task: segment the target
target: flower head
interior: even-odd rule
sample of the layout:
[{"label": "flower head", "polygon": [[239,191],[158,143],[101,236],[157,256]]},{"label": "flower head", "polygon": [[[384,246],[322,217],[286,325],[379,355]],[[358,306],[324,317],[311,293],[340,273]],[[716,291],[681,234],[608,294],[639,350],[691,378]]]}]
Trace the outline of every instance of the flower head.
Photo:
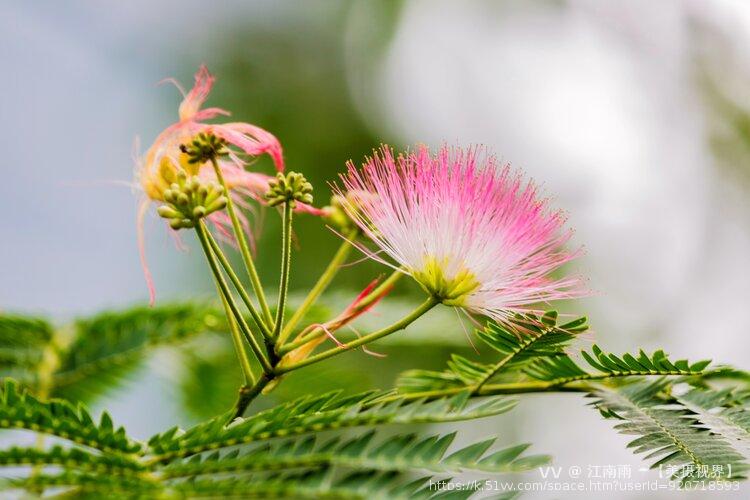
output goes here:
[{"label": "flower head", "polygon": [[[243,167],[244,163],[238,154],[246,154],[254,157],[264,154],[270,155],[278,172],[284,170],[281,144],[272,134],[256,126],[239,122],[219,124],[207,124],[202,122],[222,115],[229,115],[228,111],[218,108],[201,109],[210,91],[215,79],[208,71],[205,66],[201,66],[195,77],[195,84],[191,91],[185,95],[179,109],[179,121],[166,128],[156,139],[143,158],[138,161],[136,175],[144,192],[151,200],[163,201],[163,192],[173,183],[178,171],[184,171],[188,176],[200,174],[208,158],[198,161],[189,155],[184,146],[190,143],[200,134],[221,139],[224,144],[234,147],[220,163],[223,168]],[[265,190],[257,194],[261,197]]]},{"label": "flower head", "polygon": [[290,172],[285,175],[279,172],[276,178],[270,184],[269,189],[265,196],[267,201],[270,206],[276,206],[283,203],[289,203],[294,207],[300,202],[307,204],[312,203],[312,186],[305,178],[302,174],[295,172]]},{"label": "flower head", "polygon": [[[245,170],[245,158],[268,154],[279,172],[285,170],[281,145],[272,134],[254,125],[238,122],[215,124],[208,124],[203,121],[230,114],[221,108],[202,108],[216,79],[202,65],[195,76],[195,85],[186,94],[177,83],[173,81],[185,96],[179,107],[179,121],[169,126],[159,135],[143,157],[136,160],[136,178],[145,196],[138,211],[138,233],[140,256],[149,289],[152,304],[154,299],[154,289],[146,261],[143,228],[144,217],[151,202],[172,203],[172,210],[177,209],[168,196],[180,179],[199,180],[209,186],[217,180],[211,159],[215,159],[221,171],[233,202],[243,208],[249,208],[247,198],[262,202],[274,177]],[[205,211],[207,219],[213,223],[220,237],[231,242],[230,221],[226,214],[218,209]],[[179,213],[168,212],[172,228],[190,227],[189,223],[178,217]],[[250,228],[246,216],[240,213],[240,220],[248,233]],[[303,211],[316,213],[315,209],[305,205],[297,208]]]},{"label": "flower head", "polygon": [[[551,278],[551,273],[578,255],[579,251],[567,252],[562,248],[572,233],[564,228],[564,216],[548,207],[548,200],[537,198],[537,187],[507,166],[500,166],[493,157],[476,148],[442,147],[435,155],[422,145],[414,151],[394,157],[392,150],[384,146],[358,170],[350,161],[347,173],[342,175],[343,189],[338,189],[345,210],[373,242],[429,293],[445,304],[455,306],[505,322],[517,313],[531,311],[534,303],[575,297],[584,294],[579,277]],[[344,192],[363,194],[359,196],[343,196]]]}]

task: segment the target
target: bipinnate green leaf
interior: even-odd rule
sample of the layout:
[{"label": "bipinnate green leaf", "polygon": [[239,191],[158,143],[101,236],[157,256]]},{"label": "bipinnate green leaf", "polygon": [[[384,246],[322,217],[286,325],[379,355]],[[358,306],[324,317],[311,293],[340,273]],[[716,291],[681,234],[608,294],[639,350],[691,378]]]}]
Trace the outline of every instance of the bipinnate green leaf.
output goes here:
[{"label": "bipinnate green leaf", "polygon": [[448,363],[448,370],[441,372],[418,370],[412,370],[402,373],[397,383],[399,390],[404,393],[417,393],[445,389],[465,387],[477,389],[499,375],[511,372],[519,373],[524,366],[541,359],[549,359],[564,355],[564,350],[575,337],[588,329],[587,319],[584,317],[559,325],[557,311],[549,311],[540,317],[532,314],[519,315],[507,325],[490,320],[483,330],[477,330],[476,334],[483,344],[491,348],[498,360],[493,363],[484,363],[470,360],[465,357],[454,354]]},{"label": "bipinnate green leaf", "polygon": [[708,431],[700,416],[681,404],[664,391],[669,387],[667,380],[659,380],[655,382],[638,382],[616,388],[601,387],[592,393],[593,403],[606,417],[615,418],[620,421],[615,427],[620,433],[639,436],[628,445],[636,454],[647,453],[645,458],[654,460],[652,468],[662,468],[666,475],[684,483],[714,480],[743,478],[748,467],[742,455],[733,448],[725,436]]},{"label": "bipinnate green leaf", "polygon": [[54,332],[53,328],[45,319],[36,317],[7,314],[0,314],[0,349],[21,348],[44,348],[51,340]]},{"label": "bipinnate green leaf", "polygon": [[716,434],[723,436],[732,447],[744,456],[746,460],[750,460],[750,411],[748,407],[750,396],[747,392],[728,389],[714,391],[699,389],[693,389],[683,394],[675,396],[678,402],[697,415],[703,427]]},{"label": "bipinnate green leaf", "polygon": [[408,424],[458,421],[485,417],[506,412],[515,406],[515,400],[507,397],[492,397],[478,403],[469,400],[469,393],[463,393],[431,400],[405,400],[397,396],[371,392],[345,398],[336,392],[314,397],[310,396],[299,398],[249,417],[236,420],[228,425],[227,416],[221,416],[185,431],[174,429],[150,438],[148,445],[153,461],[163,462],[213,449],[256,442],[269,439],[358,426],[371,426],[387,424]]},{"label": "bipinnate green leaf", "polygon": [[172,462],[160,470],[163,478],[191,477],[219,473],[251,473],[310,468],[314,469],[334,466],[347,469],[359,469],[385,472],[390,471],[421,470],[436,473],[450,473],[468,470],[496,473],[519,472],[535,468],[548,462],[551,457],[544,455],[522,455],[530,445],[518,445],[487,454],[495,439],[490,439],[460,449],[447,456],[446,452],[453,442],[455,434],[420,438],[415,434],[394,435],[376,442],[376,431],[372,430],[358,437],[347,439],[338,436],[323,440],[311,435],[277,443],[267,443],[240,454],[237,449],[226,453],[215,452],[204,457],[197,455],[189,459]]},{"label": "bipinnate green leaf", "polygon": [[88,411],[81,405],[76,406],[64,400],[54,399],[47,401],[40,401],[30,394],[28,390],[19,388],[18,383],[7,378],[0,392],[0,428],[11,429],[24,429],[55,436],[83,445],[103,451],[110,451],[130,454],[138,452],[141,448],[140,444],[130,439],[122,427],[115,428],[108,414],[104,411],[99,424],[95,423]]},{"label": "bipinnate green leaf", "polygon": [[52,341],[54,333],[53,327],[44,319],[36,317],[7,314],[0,314],[0,377],[10,377],[29,385],[37,384],[38,370]]},{"label": "bipinnate green leaf", "polygon": [[670,361],[663,351],[659,350],[650,355],[641,350],[637,356],[626,354],[620,357],[616,355],[603,352],[597,345],[593,345],[591,353],[584,350],[580,352],[584,360],[597,372],[589,372],[583,369],[568,356],[564,355],[536,360],[524,368],[525,373],[535,379],[560,384],[585,380],[606,380],[621,377],[662,376],[688,376],[701,374],[710,361],[699,361],[691,364],[686,360]]},{"label": "bipinnate green leaf", "polygon": [[66,448],[58,444],[49,449],[44,449],[13,446],[0,451],[0,467],[15,466],[56,466],[97,473],[106,473],[122,475],[133,475],[146,470],[146,466],[128,455],[111,453],[107,454],[95,454],[80,448]]},{"label": "bipinnate green leaf", "polygon": [[52,395],[75,401],[89,401],[120,384],[145,357],[152,348],[177,344],[198,334],[213,331],[227,331],[223,312],[208,304],[186,303],[151,307],[137,307],[122,311],[102,313],[90,318],[77,320],[71,325],[57,330],[48,322],[41,318],[16,315],[0,315],[0,376],[11,377],[31,387],[37,387],[41,372],[50,371],[51,380],[45,384]]},{"label": "bipinnate green leaf", "polygon": [[212,331],[225,331],[226,324],[223,314],[212,306],[188,303],[153,307],[140,307],[120,312],[106,312],[87,319],[78,320],[74,325],[75,334],[74,339],[60,355],[58,367],[53,376],[53,394],[67,399],[86,401],[118,385],[144,358],[151,348],[179,343],[201,333]]}]

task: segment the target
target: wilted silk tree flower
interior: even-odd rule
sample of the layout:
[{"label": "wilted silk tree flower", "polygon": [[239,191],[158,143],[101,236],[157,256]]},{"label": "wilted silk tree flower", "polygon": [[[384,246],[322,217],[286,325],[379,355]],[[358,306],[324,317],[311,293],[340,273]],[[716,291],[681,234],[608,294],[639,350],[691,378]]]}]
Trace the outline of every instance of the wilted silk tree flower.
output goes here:
[{"label": "wilted silk tree flower", "polygon": [[[347,174],[341,175],[345,190],[339,190],[345,210],[375,243],[430,294],[444,304],[454,306],[504,322],[516,314],[531,311],[535,303],[577,297],[584,293],[578,277],[552,278],[551,273],[578,255],[579,251],[568,252],[562,248],[571,235],[571,230],[563,230],[564,218],[560,212],[548,209],[548,200],[538,198],[536,186],[506,166],[499,166],[494,157],[486,155],[481,148],[443,147],[434,155],[425,147],[394,157],[392,150],[384,146],[358,170],[350,161]],[[386,262],[374,253],[373,258]]]},{"label": "wilted silk tree flower", "polygon": [[[211,134],[223,140],[230,148],[226,157],[217,160],[235,203],[247,209],[247,197],[261,202],[272,177],[259,173],[249,172],[244,169],[245,162],[241,156],[248,155],[252,157],[264,154],[270,155],[277,170],[284,171],[284,165],[281,144],[272,134],[254,125],[239,122],[219,124],[207,124],[202,122],[222,115],[229,115],[228,111],[218,108],[201,109],[214,83],[214,78],[203,65],[196,74],[194,87],[188,93],[184,92],[177,82],[171,80],[185,96],[179,107],[179,121],[169,126],[159,135],[143,157],[136,159],[136,178],[145,196],[139,205],[138,216],[138,239],[140,256],[147,282],[152,304],[154,299],[154,287],[145,256],[143,224],[145,216],[151,201],[165,202],[164,195],[180,176],[197,177],[208,182],[216,179],[212,166],[206,163],[191,163],[187,153],[181,147],[199,134]],[[225,212],[217,211],[207,217],[218,228],[219,234],[228,238],[230,222]],[[241,215],[246,229],[248,225],[246,219]]]}]

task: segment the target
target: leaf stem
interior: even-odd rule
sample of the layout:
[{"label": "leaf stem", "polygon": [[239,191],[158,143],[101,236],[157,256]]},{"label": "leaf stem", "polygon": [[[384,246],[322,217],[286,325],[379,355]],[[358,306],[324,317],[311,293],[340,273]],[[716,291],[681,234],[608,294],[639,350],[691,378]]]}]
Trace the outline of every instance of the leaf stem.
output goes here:
[{"label": "leaf stem", "polygon": [[[510,394],[534,393],[539,392],[587,392],[588,389],[583,386],[571,386],[555,385],[548,382],[535,382],[506,383],[502,384],[487,384],[483,386],[476,392],[472,391],[471,397],[475,397]],[[406,393],[397,393],[381,398],[374,399],[366,404],[366,406],[372,406],[383,403],[386,403],[398,400],[408,401],[422,399],[429,400],[436,399],[457,394],[466,391],[471,391],[472,386],[460,386],[443,389]]]},{"label": "leaf stem", "polygon": [[279,291],[274,328],[271,337],[274,341],[279,338],[282,329],[286,305],[290,269],[291,265],[291,239],[294,200],[289,200],[284,204],[283,213],[282,254],[281,270],[280,277]]},{"label": "leaf stem", "polygon": [[297,363],[281,367],[276,367],[276,374],[286,373],[297,369],[323,360],[335,355],[374,341],[405,328],[440,302],[435,297],[430,297],[413,311],[402,319],[391,325],[382,329],[336,348],[328,350],[313,356],[307,358]]},{"label": "leaf stem", "polygon": [[[378,404],[398,400],[434,399],[457,394],[464,391],[470,391],[472,397],[477,397],[508,394],[516,394],[546,392],[589,392],[594,388],[586,381],[605,381],[609,379],[640,376],[654,376],[663,377],[666,373],[640,372],[618,372],[616,373],[584,374],[545,381],[534,381],[507,383],[484,384],[478,388],[474,386],[461,386],[435,390],[393,394],[385,397],[372,400],[369,405]],[[686,374],[681,372],[675,372],[666,374],[676,376]]]},{"label": "leaf stem", "polygon": [[341,268],[341,265],[346,259],[354,246],[350,242],[357,237],[359,229],[355,228],[350,231],[344,236],[344,240],[328,265],[302,303],[296,310],[284,327],[278,339],[278,344],[283,344],[287,339],[301,319],[302,320],[309,309],[326,289]]},{"label": "leaf stem", "polygon": [[266,299],[263,288],[248,245],[233,203],[230,191],[226,183],[222,172],[215,157],[211,157],[211,162],[215,172],[217,179],[226,192],[227,204],[227,211],[232,223],[234,234],[238,244],[242,258],[255,293],[258,299],[266,324],[270,326],[272,323],[272,316],[268,305]]},{"label": "leaf stem", "polygon": [[239,310],[232,296],[227,283],[222,273],[216,258],[211,249],[211,247],[206,235],[207,231],[202,220],[199,220],[195,227],[198,237],[217,283],[242,332],[262,366],[264,371],[269,373],[273,371],[273,367],[266,358],[243,316]]},{"label": "leaf stem", "polygon": [[555,331],[555,327],[552,326],[547,327],[538,334],[532,334],[522,339],[518,346],[513,348],[512,352],[493,365],[491,370],[486,373],[479,381],[474,384],[473,389],[473,393],[478,393],[484,385],[520,354],[533,346],[547,335]]},{"label": "leaf stem", "polygon": [[[391,275],[373,290],[357,304],[356,311],[357,312],[369,306],[387,290],[392,287],[404,274],[399,270],[395,270]],[[321,336],[325,333],[324,329],[320,327],[316,327],[309,333],[281,347],[279,350],[281,356],[296,349]]]},{"label": "leaf stem", "polygon": [[[58,332],[54,331],[49,341],[45,346],[42,353],[42,359],[36,368],[37,380],[38,380],[35,393],[36,397],[41,401],[47,401],[55,386],[55,382],[53,376],[60,363],[59,349],[57,343]],[[37,432],[35,443],[37,449],[42,450],[45,442],[45,433]],[[43,470],[43,466],[35,465],[30,472],[32,478],[40,474]]]}]

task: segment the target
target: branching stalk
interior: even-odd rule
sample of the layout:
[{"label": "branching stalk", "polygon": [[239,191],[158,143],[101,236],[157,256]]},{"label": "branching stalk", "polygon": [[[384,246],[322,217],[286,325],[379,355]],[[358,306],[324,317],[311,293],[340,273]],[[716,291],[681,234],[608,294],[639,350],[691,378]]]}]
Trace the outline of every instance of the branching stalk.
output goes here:
[{"label": "branching stalk", "polygon": [[269,373],[273,371],[273,367],[265,356],[258,343],[247,324],[244,317],[239,310],[232,296],[227,283],[222,273],[216,258],[211,249],[211,246],[206,235],[207,231],[202,220],[196,224],[196,232],[216,281],[243,334],[250,345],[265,372]]},{"label": "branching stalk", "polygon": [[233,342],[243,374],[244,386],[249,386],[255,383],[255,378],[247,353],[245,349],[240,331],[231,309],[217,282],[217,291],[221,299],[227,318]]},{"label": "branching stalk", "polygon": [[243,415],[249,405],[275,377],[275,374],[263,372],[256,382],[250,387],[244,387],[240,389],[238,399],[235,405],[235,410],[232,419],[233,420]]},{"label": "branching stalk", "polygon": [[357,237],[359,230],[355,228],[345,235],[345,239],[339,248],[329,264],[313,287],[305,298],[302,303],[285,325],[278,339],[278,344],[283,344],[288,338],[298,323],[302,320],[309,309],[326,289],[337,274],[341,267],[353,248],[351,241]]},{"label": "branching stalk", "polygon": [[440,302],[437,298],[430,297],[412,312],[397,322],[389,326],[336,348],[331,349],[305,359],[297,363],[275,369],[277,374],[289,372],[320,361],[379,339],[383,337],[405,328]]},{"label": "branching stalk", "polygon": [[[396,270],[385,280],[373,290],[356,305],[356,313],[368,307],[383,294],[386,290],[390,288],[404,275],[402,271]],[[316,327],[307,334],[281,347],[279,351],[282,356],[292,351],[325,334],[324,328]]]},{"label": "branching stalk", "polygon": [[227,204],[227,211],[232,223],[234,234],[238,244],[242,258],[254,291],[258,299],[263,316],[267,325],[271,325],[273,320],[252,256],[233,203],[229,188],[226,183],[222,172],[215,157],[211,157],[211,162],[215,172],[217,179],[226,192]]},{"label": "branching stalk", "polygon": [[211,246],[212,251],[219,261],[232,282],[251,315],[256,324],[266,338],[270,338],[270,330],[263,320],[254,306],[250,298],[238,277],[232,268],[228,260],[222,251],[218,243],[208,230],[206,236],[208,241]]},{"label": "branching stalk", "polygon": [[287,298],[290,267],[291,267],[291,239],[294,200],[290,200],[284,203],[283,214],[282,255],[280,279],[278,301],[272,339],[278,339],[282,330]]}]

